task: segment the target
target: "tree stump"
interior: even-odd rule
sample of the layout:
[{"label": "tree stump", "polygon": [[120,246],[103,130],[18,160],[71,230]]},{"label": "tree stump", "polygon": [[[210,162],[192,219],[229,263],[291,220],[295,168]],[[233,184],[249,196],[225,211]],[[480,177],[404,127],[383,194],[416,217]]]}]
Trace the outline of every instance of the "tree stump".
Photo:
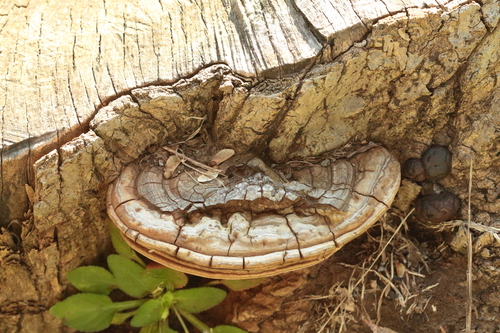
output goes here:
[{"label": "tree stump", "polygon": [[67,295],[66,272],[81,265],[95,263],[109,252],[105,190],[124,166],[154,147],[185,140],[200,128],[220,147],[234,149],[240,153],[253,151],[276,163],[316,156],[330,150],[365,141],[382,143],[401,161],[418,156],[432,143],[449,146],[453,154],[453,177],[445,178],[443,185],[464,200],[467,196],[470,159],[474,160],[473,214],[486,214],[491,225],[498,224],[500,184],[500,58],[499,1],[487,0],[482,2],[433,0],[377,1],[288,0],[203,0],[195,1],[142,1],[138,5],[116,1],[94,1],[70,4],[53,1],[7,2],[0,7],[2,32],[0,115],[1,159],[0,180],[0,332],[63,332],[62,323],[47,312],[50,306]]}]

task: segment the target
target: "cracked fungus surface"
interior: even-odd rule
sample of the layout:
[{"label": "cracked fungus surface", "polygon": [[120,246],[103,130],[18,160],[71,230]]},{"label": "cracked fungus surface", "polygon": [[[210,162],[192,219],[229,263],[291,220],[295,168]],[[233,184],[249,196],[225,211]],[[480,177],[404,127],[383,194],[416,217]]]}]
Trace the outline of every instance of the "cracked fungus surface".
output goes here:
[{"label": "cracked fungus surface", "polygon": [[213,278],[236,279],[269,276],[313,265],[327,258],[347,243],[364,232],[379,219],[392,203],[400,184],[400,167],[398,161],[384,148],[376,146],[357,153],[348,159],[339,159],[325,166],[308,163],[290,170],[287,178],[281,181],[275,172],[257,168],[250,161],[229,166],[225,172],[226,176],[203,182],[196,181],[199,174],[192,170],[184,170],[168,180],[163,176],[164,168],[160,166],[147,166],[131,163],[122,172],[120,177],[110,186],[108,194],[108,213],[132,247],[151,259],[165,265],[191,274]]}]

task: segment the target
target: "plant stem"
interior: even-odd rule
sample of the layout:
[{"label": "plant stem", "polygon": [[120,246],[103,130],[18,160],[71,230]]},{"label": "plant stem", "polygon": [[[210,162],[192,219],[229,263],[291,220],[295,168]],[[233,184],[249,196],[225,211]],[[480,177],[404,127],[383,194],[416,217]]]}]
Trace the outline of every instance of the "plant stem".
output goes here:
[{"label": "plant stem", "polygon": [[183,310],[172,307],[177,311],[194,326],[201,331],[205,333],[206,332],[210,332],[210,327],[205,324],[202,322],[192,314]]},{"label": "plant stem", "polygon": [[124,321],[133,316],[137,313],[137,309],[132,311],[126,312],[117,312],[113,317],[111,324],[115,325],[119,325],[123,324]]},{"label": "plant stem", "polygon": [[185,333],[189,333],[189,332],[185,324],[183,319],[178,310],[176,307],[172,307],[172,309],[173,309],[183,328]]},{"label": "plant stem", "polygon": [[129,301],[119,302],[112,303],[109,307],[118,310],[116,311],[120,311],[133,308],[138,307],[148,300],[149,299],[139,299],[137,300],[133,300]]}]

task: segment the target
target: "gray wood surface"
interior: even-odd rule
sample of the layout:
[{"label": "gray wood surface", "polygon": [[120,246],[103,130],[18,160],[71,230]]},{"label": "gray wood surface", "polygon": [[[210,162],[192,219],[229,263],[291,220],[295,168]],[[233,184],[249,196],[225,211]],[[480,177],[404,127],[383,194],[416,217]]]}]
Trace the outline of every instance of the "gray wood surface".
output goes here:
[{"label": "gray wood surface", "polygon": [[1,115],[1,146],[5,147],[45,135],[40,141],[45,142],[50,138],[85,125],[100,105],[116,95],[136,87],[156,82],[169,82],[191,74],[207,64],[223,62],[239,73],[250,76],[270,74],[275,77],[286,73],[285,68],[309,61],[317,55],[327,40],[333,40],[333,44],[360,41],[360,36],[351,40],[336,40],[335,36],[359,24],[364,32],[374,21],[390,14],[403,13],[409,7],[438,6],[435,1],[351,1],[273,0],[231,1],[227,0],[195,1],[149,1],[135,4],[119,1],[91,1],[70,4],[58,1],[41,2],[31,1],[24,6],[16,1],[5,1],[0,9],[0,22],[3,44],[0,60],[0,86],[4,92],[0,95]]},{"label": "gray wood surface", "polygon": [[[172,82],[212,63],[225,63],[237,73],[251,77],[282,77],[311,63],[325,47],[330,49],[331,57],[341,54],[368,34],[372,24],[381,18],[399,13],[405,13],[408,8],[442,7],[448,4],[424,0],[365,1],[319,0],[191,0],[165,1],[147,0],[139,2],[89,0],[84,2],[38,1],[13,1],[3,1],[0,7],[0,29],[2,44],[0,56],[0,174],[0,224],[15,218],[22,218],[28,204],[23,184],[33,184],[33,177],[29,166],[46,153],[60,146],[88,129],[88,123],[99,108],[115,97],[134,88],[155,83]],[[465,1],[455,1],[449,3],[450,9]]]}]

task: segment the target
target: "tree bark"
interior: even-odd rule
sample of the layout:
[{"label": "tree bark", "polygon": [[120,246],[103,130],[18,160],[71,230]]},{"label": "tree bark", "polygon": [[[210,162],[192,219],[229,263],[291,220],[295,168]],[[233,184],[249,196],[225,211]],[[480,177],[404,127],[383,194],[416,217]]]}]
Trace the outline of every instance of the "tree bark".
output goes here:
[{"label": "tree bark", "polygon": [[3,46],[0,55],[0,89],[0,135],[1,139],[0,218],[0,332],[63,332],[63,325],[48,313],[48,308],[67,294],[66,272],[81,265],[94,263],[109,252],[105,195],[108,184],[115,179],[124,165],[138,158],[151,147],[185,140],[201,126],[221,148],[233,148],[240,153],[254,151],[275,162],[306,158],[349,144],[371,140],[387,146],[400,161],[417,156],[432,143],[448,145],[453,153],[453,177],[446,178],[443,185],[463,199],[467,197],[470,159],[474,160],[475,187],[471,196],[475,214],[488,213],[492,224],[500,209],[500,84],[500,32],[498,25],[500,6],[498,1],[386,1],[282,0],[229,1],[142,1],[138,5],[117,1],[90,1],[68,5],[60,1],[6,1],[0,8]]}]

